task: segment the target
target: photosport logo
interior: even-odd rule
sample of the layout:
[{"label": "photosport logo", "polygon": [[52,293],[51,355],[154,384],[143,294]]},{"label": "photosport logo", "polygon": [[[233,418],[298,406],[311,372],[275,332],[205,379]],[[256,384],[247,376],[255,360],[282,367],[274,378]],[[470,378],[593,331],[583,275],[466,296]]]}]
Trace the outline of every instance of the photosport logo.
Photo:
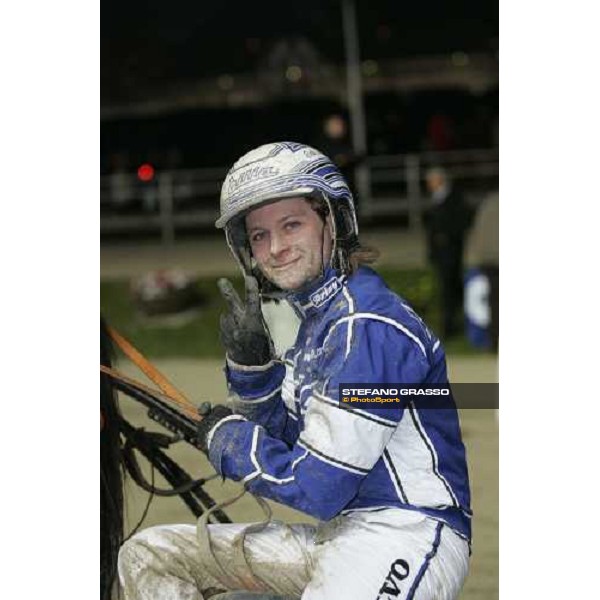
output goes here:
[{"label": "photosport logo", "polygon": [[498,383],[442,384],[371,383],[339,383],[339,405],[344,408],[351,409],[384,409],[403,408],[410,405],[422,409],[477,408],[498,408]]}]

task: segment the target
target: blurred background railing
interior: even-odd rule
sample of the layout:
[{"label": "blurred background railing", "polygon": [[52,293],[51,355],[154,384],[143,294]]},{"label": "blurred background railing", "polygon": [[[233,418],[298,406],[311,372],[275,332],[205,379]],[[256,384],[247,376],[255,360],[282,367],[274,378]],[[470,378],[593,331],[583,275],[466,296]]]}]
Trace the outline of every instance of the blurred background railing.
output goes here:
[{"label": "blurred background railing", "polygon": [[[218,215],[220,187],[228,167],[166,170],[154,173],[152,165],[141,165],[136,173],[118,173],[101,177],[101,234],[126,234],[136,232],[159,234],[163,243],[172,243],[183,230],[194,228],[199,229],[212,227]],[[383,218],[405,217],[408,228],[419,228],[427,199],[424,184],[424,172],[430,165],[443,166],[465,193],[474,207],[486,193],[498,188],[498,148],[369,156],[363,161],[368,172],[369,194],[358,199],[359,218],[362,224]]]}]

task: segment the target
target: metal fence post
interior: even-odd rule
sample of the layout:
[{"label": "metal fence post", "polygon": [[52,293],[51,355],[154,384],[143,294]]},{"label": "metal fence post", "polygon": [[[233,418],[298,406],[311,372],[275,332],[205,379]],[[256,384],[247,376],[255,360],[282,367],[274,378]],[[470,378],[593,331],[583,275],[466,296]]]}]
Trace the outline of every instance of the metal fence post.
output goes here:
[{"label": "metal fence post", "polygon": [[173,245],[175,238],[175,234],[173,214],[173,177],[171,173],[163,172],[158,177],[159,212],[160,216],[161,239],[164,245]]},{"label": "metal fence post", "polygon": [[420,181],[420,161],[418,155],[407,155],[405,159],[405,174],[407,185],[409,228],[415,230],[421,227],[422,221],[422,207]]},{"label": "metal fence post", "polygon": [[346,62],[347,98],[351,122],[351,132],[353,151],[358,161],[354,168],[355,183],[358,202],[359,216],[369,217],[372,213],[372,206],[370,176],[370,170],[366,163],[367,147],[366,120],[364,106],[360,54],[359,34],[357,25],[355,0],[342,0],[342,21]]}]

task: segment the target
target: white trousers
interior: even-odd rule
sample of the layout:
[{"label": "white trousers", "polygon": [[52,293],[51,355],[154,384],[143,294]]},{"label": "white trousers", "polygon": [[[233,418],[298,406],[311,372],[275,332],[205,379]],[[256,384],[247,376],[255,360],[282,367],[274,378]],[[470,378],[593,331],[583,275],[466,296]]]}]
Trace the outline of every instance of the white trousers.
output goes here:
[{"label": "white trousers", "polygon": [[167,525],[150,528],[139,533],[123,545],[119,557],[119,573],[126,600],[205,600],[222,591],[243,590],[270,592],[291,598],[306,600],[449,600],[457,598],[468,571],[469,553],[467,542],[446,525],[415,512],[391,509],[375,512],[356,512],[317,526],[272,522],[260,531],[253,531],[253,525],[233,524],[208,525],[210,544],[204,528],[197,531],[194,525]]}]

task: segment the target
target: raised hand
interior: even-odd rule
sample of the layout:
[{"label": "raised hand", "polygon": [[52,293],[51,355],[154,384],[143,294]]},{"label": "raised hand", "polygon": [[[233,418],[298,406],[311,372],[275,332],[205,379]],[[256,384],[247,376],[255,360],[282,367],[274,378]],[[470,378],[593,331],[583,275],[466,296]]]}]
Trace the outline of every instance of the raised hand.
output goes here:
[{"label": "raised hand", "polygon": [[250,366],[264,365],[270,361],[273,356],[273,345],[264,322],[261,310],[258,283],[254,277],[245,277],[246,298],[244,303],[228,279],[222,278],[218,280],[218,287],[228,306],[229,311],[221,315],[220,326],[221,340],[229,358],[239,364]]}]

